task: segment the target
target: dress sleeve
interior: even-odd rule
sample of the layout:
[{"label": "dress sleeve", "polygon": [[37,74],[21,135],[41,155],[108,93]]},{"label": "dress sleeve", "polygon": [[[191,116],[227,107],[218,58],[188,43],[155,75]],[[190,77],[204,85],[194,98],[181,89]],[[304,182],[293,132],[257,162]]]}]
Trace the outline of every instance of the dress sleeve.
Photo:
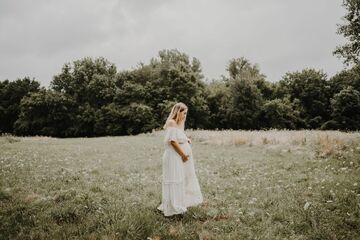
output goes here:
[{"label": "dress sleeve", "polygon": [[177,141],[177,132],[175,128],[168,128],[167,130],[166,128],[165,138],[165,142],[169,142],[173,140],[176,141]]}]

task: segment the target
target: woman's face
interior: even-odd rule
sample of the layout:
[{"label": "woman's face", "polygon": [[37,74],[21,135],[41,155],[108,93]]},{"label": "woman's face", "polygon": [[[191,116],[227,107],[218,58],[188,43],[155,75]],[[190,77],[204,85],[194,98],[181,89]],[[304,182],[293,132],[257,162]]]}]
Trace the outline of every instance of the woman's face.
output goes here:
[{"label": "woman's face", "polygon": [[185,110],[180,111],[180,117],[181,121],[185,121],[186,119],[187,113],[187,109],[183,109]]}]

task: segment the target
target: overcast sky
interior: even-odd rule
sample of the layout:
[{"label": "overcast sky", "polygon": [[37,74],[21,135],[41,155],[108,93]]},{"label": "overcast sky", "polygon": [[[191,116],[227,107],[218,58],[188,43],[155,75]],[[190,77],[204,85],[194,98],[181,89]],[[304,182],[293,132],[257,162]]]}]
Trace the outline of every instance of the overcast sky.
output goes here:
[{"label": "overcast sky", "polygon": [[219,78],[222,74],[226,74],[225,69],[230,59],[242,56],[259,65],[262,73],[266,75],[268,81],[278,81],[286,72],[311,67],[324,70],[330,77],[343,68],[341,60],[331,54],[336,46],[345,42],[344,38],[336,34],[337,27],[345,13],[341,0],[180,0],[60,0],[17,1],[11,0],[0,0],[0,80],[13,80],[26,76],[33,77],[47,87],[55,74],[59,73],[64,63],[73,61],[87,56],[94,57],[103,56],[116,65],[119,70],[131,69],[141,62],[148,63],[151,58],[156,57],[160,49],[176,49],[200,60],[204,74],[207,79]]}]

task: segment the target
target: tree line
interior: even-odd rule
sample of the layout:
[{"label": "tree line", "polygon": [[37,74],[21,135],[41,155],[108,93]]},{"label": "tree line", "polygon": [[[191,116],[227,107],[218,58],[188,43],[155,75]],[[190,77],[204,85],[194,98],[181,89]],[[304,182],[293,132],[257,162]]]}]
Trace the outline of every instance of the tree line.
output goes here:
[{"label": "tree line", "polygon": [[132,70],[118,71],[114,64],[103,58],[84,58],[64,65],[60,73],[54,76],[49,88],[40,87],[40,83],[27,77],[13,81],[0,81],[0,131],[20,135],[42,135],[58,137],[88,137],[110,135],[125,135],[142,133],[161,128],[173,104],[179,101],[183,102],[189,107],[186,127],[199,129],[245,129],[249,130],[262,129],[325,129],[358,130],[360,125],[360,65],[342,71],[329,79],[321,70],[309,69],[287,73],[277,82],[268,82],[257,65],[244,58],[231,59],[226,69],[227,75],[210,82],[204,81],[199,60],[176,50],[162,50],[156,58],[151,59],[149,64],[140,64]]},{"label": "tree line", "polygon": [[298,71],[285,73],[277,83],[268,81],[257,65],[243,57],[231,59],[226,67],[226,74],[209,82],[204,81],[200,61],[175,49],[162,51],[147,64],[141,63],[132,70],[117,71],[116,65],[101,57],[93,59],[88,57],[64,64],[60,72],[53,77],[49,88],[41,87],[39,82],[28,77],[14,81],[5,80],[0,82],[0,133],[10,133],[18,135],[42,135],[58,137],[89,137],[109,135],[125,135],[142,133],[161,128],[173,104],[180,101],[189,107],[186,127],[198,129],[244,129],[248,130],[269,129],[312,129],[360,130],[360,30],[359,26],[360,14],[360,0],[344,0],[343,5],[347,11],[343,24],[339,25],[338,32],[350,41],[344,45],[337,47],[333,53],[344,59],[344,63],[351,67],[340,72],[329,78],[323,71],[309,68]]}]

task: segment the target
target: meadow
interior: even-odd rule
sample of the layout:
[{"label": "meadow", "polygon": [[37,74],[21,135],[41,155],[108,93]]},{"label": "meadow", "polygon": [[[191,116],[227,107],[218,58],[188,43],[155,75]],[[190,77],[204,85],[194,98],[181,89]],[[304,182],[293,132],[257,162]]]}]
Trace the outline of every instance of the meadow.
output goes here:
[{"label": "meadow", "polygon": [[163,130],[132,136],[85,138],[18,137],[3,134],[0,138],[0,239],[145,239],[149,240],[174,239],[360,239],[360,132],[351,132],[306,130],[296,131],[277,130],[261,131],[221,131],[187,130],[187,135],[191,138],[196,170],[205,201],[200,205],[189,208],[184,217],[165,217],[156,209],[161,199],[161,159],[163,151]]}]

